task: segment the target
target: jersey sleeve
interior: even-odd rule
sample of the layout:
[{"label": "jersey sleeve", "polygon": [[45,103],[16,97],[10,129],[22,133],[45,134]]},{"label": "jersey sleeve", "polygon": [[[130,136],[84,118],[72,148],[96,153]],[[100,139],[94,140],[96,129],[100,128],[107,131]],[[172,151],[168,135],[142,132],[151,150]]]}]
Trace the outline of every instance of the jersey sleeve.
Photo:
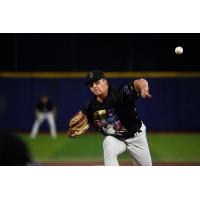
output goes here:
[{"label": "jersey sleeve", "polygon": [[88,117],[89,115],[89,103],[87,103],[83,108],[82,110],[84,114]]},{"label": "jersey sleeve", "polygon": [[131,100],[133,101],[137,99],[139,97],[137,92],[134,87],[133,82],[135,80],[131,81],[121,87],[120,91],[121,95],[123,98],[128,98],[126,99]]},{"label": "jersey sleeve", "polygon": [[86,103],[82,110],[83,112],[87,117],[89,121],[90,122],[91,122],[92,116],[92,105],[91,101],[90,101]]}]

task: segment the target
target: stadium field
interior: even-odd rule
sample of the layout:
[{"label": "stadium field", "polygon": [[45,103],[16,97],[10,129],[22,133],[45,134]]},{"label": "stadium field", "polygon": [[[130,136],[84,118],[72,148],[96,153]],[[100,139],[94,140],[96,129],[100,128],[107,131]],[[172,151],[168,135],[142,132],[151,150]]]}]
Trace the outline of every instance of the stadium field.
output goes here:
[{"label": "stadium field", "polygon": [[[57,139],[51,139],[50,135],[45,133],[39,133],[36,139],[30,139],[28,134],[19,134],[22,139],[27,145],[30,151],[31,155],[34,160],[38,161],[47,165],[99,165],[103,164],[103,154],[102,143],[104,138],[101,134],[95,133],[89,133],[80,137],[77,139],[71,139],[64,133],[60,132]],[[188,133],[181,134],[171,133],[148,133],[148,139],[154,165],[200,165],[200,134]],[[119,162],[123,163],[123,165],[130,165],[130,159],[128,153],[125,152],[119,156]],[[94,164],[87,164],[92,163]]]}]

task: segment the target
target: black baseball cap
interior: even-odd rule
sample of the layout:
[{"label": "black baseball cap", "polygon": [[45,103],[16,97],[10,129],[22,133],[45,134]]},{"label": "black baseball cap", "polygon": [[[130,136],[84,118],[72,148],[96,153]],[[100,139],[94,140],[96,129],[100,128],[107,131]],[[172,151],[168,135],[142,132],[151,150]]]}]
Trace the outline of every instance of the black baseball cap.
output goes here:
[{"label": "black baseball cap", "polygon": [[98,80],[99,80],[103,78],[105,78],[104,72],[100,70],[94,70],[90,71],[87,75],[86,80],[87,78],[86,85],[92,84],[91,83]]}]

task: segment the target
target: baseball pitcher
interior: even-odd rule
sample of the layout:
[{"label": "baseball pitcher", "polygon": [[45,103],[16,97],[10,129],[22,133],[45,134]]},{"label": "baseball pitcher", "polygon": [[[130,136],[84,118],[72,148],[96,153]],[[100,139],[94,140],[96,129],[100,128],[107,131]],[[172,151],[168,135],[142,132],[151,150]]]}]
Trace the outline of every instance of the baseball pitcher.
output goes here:
[{"label": "baseball pitcher", "polygon": [[119,165],[117,156],[127,150],[130,155],[134,165],[151,166],[152,162],[149,148],[146,136],[146,128],[137,113],[134,102],[139,96],[145,99],[151,98],[149,91],[148,82],[142,78],[134,80],[117,89],[111,86],[102,71],[98,70],[94,70],[88,73],[86,83],[89,87],[90,91],[94,94],[92,98],[84,109],[71,118],[69,125],[68,135],[71,137],[76,137],[86,132],[89,127],[89,122],[100,132],[105,136],[103,144],[104,160],[104,164],[107,166],[112,166]]}]

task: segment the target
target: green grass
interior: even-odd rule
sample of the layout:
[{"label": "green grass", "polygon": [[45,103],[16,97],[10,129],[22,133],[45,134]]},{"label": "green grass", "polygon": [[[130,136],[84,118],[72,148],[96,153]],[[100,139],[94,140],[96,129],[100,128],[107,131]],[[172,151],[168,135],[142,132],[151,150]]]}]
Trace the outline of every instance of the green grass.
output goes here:
[{"label": "green grass", "polygon": [[200,162],[200,134],[190,134],[192,133],[184,134],[169,134],[165,133],[167,134],[159,134],[149,135],[148,138],[150,148],[152,156],[154,163],[155,161],[160,162]]},{"label": "green grass", "polygon": [[[67,137],[64,133],[60,133],[56,140],[51,139],[50,134],[43,134],[39,133],[38,137],[35,139],[30,139],[27,134],[21,134],[20,136],[25,142],[29,148],[32,156],[35,160],[42,161],[62,161],[66,162],[71,161],[103,161],[103,152],[102,145],[104,137],[100,134],[88,134],[81,136],[77,139],[71,139]],[[190,133],[186,134],[169,134],[148,134],[148,140],[153,162],[200,162],[200,134],[194,134]],[[124,161],[130,161],[128,154],[126,152],[119,156],[119,160]]]},{"label": "green grass", "polygon": [[92,134],[84,135],[80,137],[77,139],[72,139],[67,137],[67,135],[63,134],[59,134],[57,139],[56,140],[52,139],[51,138],[48,134],[39,134],[35,139],[31,139],[26,135],[21,135],[22,138],[28,146],[32,155],[35,160],[44,161],[97,161],[102,160],[102,145],[103,137],[99,134]]}]

